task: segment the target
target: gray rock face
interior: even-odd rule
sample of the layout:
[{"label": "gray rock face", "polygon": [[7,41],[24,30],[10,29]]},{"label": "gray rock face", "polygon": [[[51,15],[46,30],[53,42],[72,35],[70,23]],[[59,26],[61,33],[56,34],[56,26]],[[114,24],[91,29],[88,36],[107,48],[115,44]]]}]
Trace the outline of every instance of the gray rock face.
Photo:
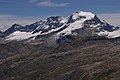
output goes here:
[{"label": "gray rock face", "polygon": [[0,37],[3,37],[3,33],[4,32],[0,31]]}]

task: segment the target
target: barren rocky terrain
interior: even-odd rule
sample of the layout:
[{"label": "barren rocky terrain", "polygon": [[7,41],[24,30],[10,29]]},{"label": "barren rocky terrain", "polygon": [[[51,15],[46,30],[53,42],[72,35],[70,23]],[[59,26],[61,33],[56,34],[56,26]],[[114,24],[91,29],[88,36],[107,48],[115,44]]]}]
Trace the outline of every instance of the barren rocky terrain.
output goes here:
[{"label": "barren rocky terrain", "polygon": [[36,43],[36,45],[19,42],[15,42],[15,41],[7,43],[1,44],[0,45],[0,80],[120,80],[120,43],[119,38],[115,39],[107,39],[83,40],[75,40],[70,42],[66,42],[62,43],[55,47],[49,47],[38,44],[38,46]]}]

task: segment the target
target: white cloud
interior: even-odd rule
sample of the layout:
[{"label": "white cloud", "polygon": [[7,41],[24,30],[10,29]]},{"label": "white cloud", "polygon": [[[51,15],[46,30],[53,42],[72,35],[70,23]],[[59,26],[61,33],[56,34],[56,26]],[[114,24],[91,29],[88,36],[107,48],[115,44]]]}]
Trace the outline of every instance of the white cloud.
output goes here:
[{"label": "white cloud", "polygon": [[56,3],[50,0],[30,0],[31,3],[36,3],[38,5],[36,6],[47,7],[64,7],[68,5],[70,3]]},{"label": "white cloud", "polygon": [[68,5],[70,3],[56,3],[49,1],[42,1],[44,2],[40,2],[39,1],[38,6],[47,7],[64,7]]},{"label": "white cloud", "polygon": [[30,0],[30,3],[33,3],[39,1],[37,0]]},{"label": "white cloud", "polygon": [[103,14],[98,14],[98,17],[101,19],[106,21],[111,24],[116,26],[120,26],[120,13],[101,13]]},{"label": "white cloud", "polygon": [[14,17],[11,15],[0,15],[0,19],[4,19]]}]

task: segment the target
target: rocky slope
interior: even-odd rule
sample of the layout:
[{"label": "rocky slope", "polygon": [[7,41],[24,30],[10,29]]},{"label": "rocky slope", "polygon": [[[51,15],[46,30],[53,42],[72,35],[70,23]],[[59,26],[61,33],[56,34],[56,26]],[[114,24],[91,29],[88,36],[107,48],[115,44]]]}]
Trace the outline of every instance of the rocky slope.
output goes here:
[{"label": "rocky slope", "polygon": [[120,40],[119,38],[115,39],[107,39],[103,38],[105,39],[91,39],[77,40],[70,42],[66,42],[56,47],[43,47],[43,45],[36,45],[28,44],[24,44],[20,42],[12,42],[4,44],[0,44],[0,80],[119,80],[120,78],[120,52]]}]

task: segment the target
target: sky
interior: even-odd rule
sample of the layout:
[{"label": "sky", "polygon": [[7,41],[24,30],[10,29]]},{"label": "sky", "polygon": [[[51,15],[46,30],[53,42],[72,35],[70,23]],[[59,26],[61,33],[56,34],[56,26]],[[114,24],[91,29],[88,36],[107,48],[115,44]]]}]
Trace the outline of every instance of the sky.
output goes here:
[{"label": "sky", "polygon": [[65,16],[71,15],[73,12],[80,11],[89,11],[95,13],[100,18],[105,20],[109,23],[116,26],[120,26],[120,0],[0,0],[0,30],[6,29],[15,23],[17,23],[23,25],[30,24],[41,19],[44,19],[52,15],[56,15]]}]

